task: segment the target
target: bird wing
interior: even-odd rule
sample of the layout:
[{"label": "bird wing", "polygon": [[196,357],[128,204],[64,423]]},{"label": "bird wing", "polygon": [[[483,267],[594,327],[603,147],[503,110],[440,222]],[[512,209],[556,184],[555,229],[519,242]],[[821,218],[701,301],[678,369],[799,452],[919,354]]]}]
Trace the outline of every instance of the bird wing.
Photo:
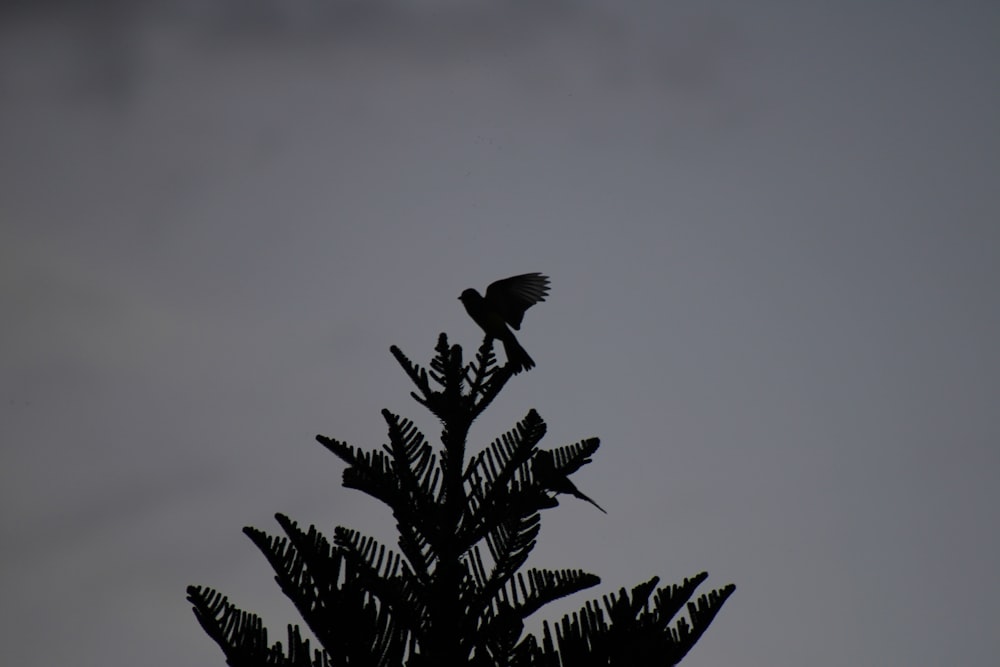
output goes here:
[{"label": "bird wing", "polygon": [[490,308],[501,315],[514,329],[519,329],[525,311],[534,304],[545,300],[549,289],[549,278],[537,272],[519,275],[496,281],[489,285],[486,291],[485,298]]}]

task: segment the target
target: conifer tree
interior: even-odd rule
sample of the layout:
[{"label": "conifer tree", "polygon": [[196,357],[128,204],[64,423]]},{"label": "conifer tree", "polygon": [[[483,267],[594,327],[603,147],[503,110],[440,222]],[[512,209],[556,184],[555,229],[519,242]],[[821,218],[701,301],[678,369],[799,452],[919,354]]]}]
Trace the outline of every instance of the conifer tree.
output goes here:
[{"label": "conifer tree", "polygon": [[243,530],[273,566],[280,589],[293,603],[318,645],[314,646],[298,625],[288,627],[286,643],[271,642],[259,616],[241,610],[213,588],[189,586],[187,596],[203,629],[219,645],[231,667],[294,666],[516,667],[663,666],[679,663],[701,636],[735,588],[732,584],[694,598],[706,572],[662,588],[657,577],[589,602],[554,625],[544,621],[540,639],[524,631],[524,620],[547,603],[598,584],[598,576],[575,569],[551,570],[525,567],[540,531],[540,511],[558,506],[557,493],[572,494],[594,502],[578,491],[568,477],[590,461],[600,442],[595,437],[547,450],[540,447],[547,426],[535,410],[484,448],[468,451],[469,428],[521,368],[498,364],[487,336],[471,363],[464,363],[462,349],[441,334],[428,370],[412,362],[395,346],[390,350],[417,389],[410,395],[441,422],[440,448],[435,448],[410,420],[384,410],[389,442],[379,450],[365,450],[320,434],[316,440],[346,463],[343,486],[364,492],[390,507],[399,533],[396,551],[355,530],[337,526],[330,540],[313,526],[305,530],[285,515],[275,515],[283,534],[271,535],[250,526]]}]

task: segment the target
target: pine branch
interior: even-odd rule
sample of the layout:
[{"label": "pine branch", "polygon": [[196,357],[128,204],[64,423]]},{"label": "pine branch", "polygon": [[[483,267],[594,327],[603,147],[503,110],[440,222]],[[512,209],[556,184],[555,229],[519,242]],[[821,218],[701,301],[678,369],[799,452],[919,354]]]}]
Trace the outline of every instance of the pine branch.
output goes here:
[{"label": "pine branch", "polygon": [[585,439],[573,444],[546,451],[552,458],[556,471],[564,475],[570,475],[592,461],[590,457],[596,452],[600,444],[599,438],[594,437]]},{"label": "pine branch", "polygon": [[531,471],[522,467],[517,469],[514,476],[506,486],[494,486],[496,493],[488,503],[485,497],[485,482],[474,475],[470,482],[468,493],[468,513],[475,516],[475,520],[468,520],[460,535],[463,544],[473,544],[486,537],[492,528],[503,523],[511,517],[526,516],[559,506],[558,501],[541,481],[532,476]]},{"label": "pine branch", "polygon": [[399,533],[398,543],[401,551],[406,558],[416,577],[423,585],[429,585],[433,579],[433,574],[439,559],[439,554],[423,533],[414,526],[401,522],[397,522],[397,529]]},{"label": "pine branch", "polygon": [[518,640],[523,632],[523,619],[513,610],[500,603],[494,614],[481,624],[473,635],[473,654],[481,657],[481,664],[492,666],[509,664]]},{"label": "pine branch", "polygon": [[511,478],[515,470],[529,459],[533,449],[545,435],[547,426],[536,410],[531,409],[524,418],[515,427],[495,440],[485,449],[471,458],[466,470],[465,479],[467,483],[475,470],[490,485],[502,484]]},{"label": "pine branch", "polygon": [[265,555],[278,575],[277,580],[283,591],[292,601],[314,634],[328,652],[337,656],[338,640],[333,630],[338,626],[337,607],[342,603],[338,598],[338,585],[345,568],[340,554],[335,552],[324,536],[312,525],[306,533],[286,516],[279,513],[274,516],[289,539],[273,538],[256,529],[248,528],[243,530]]},{"label": "pine branch", "polygon": [[427,370],[411,361],[397,346],[391,345],[390,351],[407,375],[420,391],[421,395],[411,392],[411,396],[419,403],[434,412],[434,406],[439,403],[438,398],[441,394],[432,390],[429,383]]},{"label": "pine branch", "polygon": [[436,354],[430,363],[432,371],[431,377],[441,386],[445,393],[453,397],[462,395],[462,377],[460,371],[462,367],[462,349],[459,345],[449,346],[446,334],[440,333],[435,349]]},{"label": "pine branch", "polygon": [[[366,584],[380,584],[402,578],[411,578],[412,574],[401,557],[373,538],[364,535],[358,531],[343,527],[336,527],[334,535],[334,542],[341,550],[345,557],[354,567],[359,580]],[[378,595],[384,599],[398,596],[395,594]]]},{"label": "pine branch", "polygon": [[493,526],[486,534],[487,547],[494,562],[494,567],[484,591],[490,597],[524,564],[535,545],[537,536],[540,530],[540,515],[536,512],[523,515],[513,515]]},{"label": "pine branch", "polygon": [[688,602],[687,609],[690,620],[690,628],[681,618],[672,636],[677,647],[677,663],[690,651],[705,632],[728,598],[734,593],[736,588],[733,583],[721,588],[702,595],[698,599],[697,604]]},{"label": "pine branch", "polygon": [[391,610],[399,625],[419,636],[426,622],[427,605],[425,599],[426,585],[418,580],[399,555],[394,553],[376,540],[351,529],[340,527],[335,529],[334,540],[356,573],[359,587],[370,592]]},{"label": "pine branch", "polygon": [[329,655],[366,665],[387,665],[405,654],[407,642],[405,629],[398,627],[392,616],[390,607],[377,602],[369,591],[360,585],[356,574],[341,552],[332,549],[327,541],[312,526],[307,534],[286,518],[279,516],[279,521],[291,536],[287,538],[270,536],[259,530],[249,527],[243,530],[264,554],[276,573],[275,578],[283,592],[290,599]]},{"label": "pine branch", "polygon": [[476,353],[474,360],[469,363],[464,370],[466,379],[470,386],[470,395],[475,396],[481,394],[490,376],[500,368],[494,351],[493,340],[489,337],[484,337]]},{"label": "pine branch", "polygon": [[[467,640],[478,645],[484,642],[490,645],[488,652],[492,655],[495,651],[512,649],[521,632],[522,619],[531,611],[526,608],[534,601],[521,601],[517,588],[511,586],[509,596],[504,588],[519,568],[523,565],[534,546],[540,526],[538,512],[522,516],[511,516],[487,532],[486,541],[493,563],[488,574],[478,547],[470,548],[459,561],[465,574],[460,591],[460,603],[464,607],[469,631]],[[521,578],[521,588],[530,596],[537,581],[541,578],[529,579],[532,588],[527,588]],[[562,584],[568,589],[572,584],[568,579]],[[485,643],[479,647],[487,651]]]},{"label": "pine branch", "polygon": [[[703,573],[680,584],[654,591],[658,579],[654,578],[635,587],[630,593],[623,588],[617,593],[603,596],[603,607],[593,600],[555,626],[556,638],[554,643],[548,623],[543,623],[543,641],[535,664],[569,664],[582,666],[649,667],[677,664],[690,650],[735,589],[732,584],[702,596],[696,604],[688,602],[688,611],[691,621],[680,617],[671,627],[673,616],[707,575]],[[649,601],[651,593],[654,605],[650,610]]]},{"label": "pine branch", "polygon": [[343,474],[343,483],[345,487],[360,490],[392,507],[394,502],[398,502],[396,495],[398,491],[392,471],[391,461],[382,451],[365,451],[338,440],[317,434],[316,440],[348,464]]},{"label": "pine branch", "polygon": [[681,610],[697,589],[708,577],[708,572],[702,572],[692,577],[686,579],[680,584],[663,587],[656,591],[656,607],[658,615],[667,623]]},{"label": "pine branch", "polygon": [[440,488],[440,476],[441,472],[436,455],[421,433],[410,420],[402,418],[384,409],[382,415],[388,425],[390,444],[382,448],[393,457],[393,468],[396,483],[403,495],[405,501],[417,515],[426,516],[430,507],[436,503]]},{"label": "pine branch", "polygon": [[[338,440],[318,435],[316,440],[349,464],[343,474],[343,486],[357,489],[386,504],[400,523],[411,525],[424,534],[424,539],[429,539],[436,534],[436,527],[432,521],[435,514],[433,495],[437,482],[433,451],[424,444],[422,435],[410,427],[408,420],[404,420],[394,425],[391,417],[387,416],[390,426],[390,446],[383,447],[386,451],[364,451]],[[402,477],[399,472],[414,462],[428,475],[414,482],[412,470]],[[404,478],[410,479],[404,489]],[[386,411],[383,415],[392,415]]]},{"label": "pine branch", "polygon": [[[391,346],[390,351],[421,394],[411,392],[411,396],[444,423],[461,416],[470,423],[486,409],[515,373],[508,365],[498,366],[491,338],[484,338],[478,350],[474,361],[463,367],[461,347],[457,345],[449,347],[446,335],[441,333],[435,348],[436,353],[431,362],[429,371],[413,362],[396,346]],[[431,380],[442,389],[434,390],[431,385]]]},{"label": "pine branch", "polygon": [[[476,651],[493,659],[483,664],[494,665],[518,664],[519,660],[526,661],[537,648],[533,638],[517,643],[523,631],[523,620],[547,603],[599,583],[599,577],[579,570],[565,570],[557,571],[532,569],[507,579],[498,590],[479,592],[479,599],[490,596],[489,604],[480,612],[481,616],[473,635],[476,643]],[[483,579],[481,562],[476,568],[480,571],[476,578]],[[469,611],[474,611],[479,606],[471,606]]]},{"label": "pine branch", "polygon": [[[243,531],[263,553],[276,574],[275,579],[282,591],[293,603],[308,626],[313,629],[321,643],[326,647],[332,647],[336,641],[328,634],[333,631],[331,613],[317,583],[313,579],[311,573],[306,571],[306,564],[305,560],[289,539],[271,535],[252,527],[246,527]],[[338,557],[326,564],[326,568],[333,570],[328,576],[337,579],[340,575],[342,564]],[[331,591],[323,591],[328,596]]]},{"label": "pine branch", "polygon": [[[520,471],[522,480],[527,471],[525,465],[546,433],[546,425],[535,410],[530,410],[523,420],[471,459],[463,476],[468,495],[467,511],[458,538],[463,546],[474,544],[484,535],[486,528],[514,512],[512,504],[524,498],[512,495],[512,486]],[[529,506],[533,512],[542,506]]]},{"label": "pine branch", "polygon": [[257,615],[239,609],[220,593],[210,588],[190,585],[187,589],[187,599],[192,605],[197,620],[206,633],[219,645],[226,657],[227,663],[233,667],[332,667],[329,655],[320,650],[311,651],[308,640],[302,640],[298,626],[288,626],[289,655],[285,654],[281,642],[268,646],[267,631]]},{"label": "pine branch", "polygon": [[502,390],[506,384],[516,373],[509,363],[501,368],[497,363],[493,349],[493,340],[486,336],[478,349],[475,361],[470,363],[465,370],[465,376],[470,386],[469,395],[472,401],[469,416],[470,423],[480,415],[492,402]]},{"label": "pine branch", "polygon": [[601,580],[598,576],[576,569],[553,570],[532,568],[523,573],[518,573],[508,581],[501,591],[501,599],[506,603],[522,618],[526,618],[546,604],[599,584]]},{"label": "pine branch", "polygon": [[[395,346],[390,347],[391,352],[420,391],[420,395],[411,392],[412,397],[443,422],[455,419],[456,415],[463,414],[472,403],[472,399],[464,394],[464,377],[462,362],[462,350],[459,345],[449,346],[446,335],[441,333],[435,348],[436,353],[430,364],[430,371],[414,363]],[[430,380],[441,389],[436,390],[431,387]]]}]

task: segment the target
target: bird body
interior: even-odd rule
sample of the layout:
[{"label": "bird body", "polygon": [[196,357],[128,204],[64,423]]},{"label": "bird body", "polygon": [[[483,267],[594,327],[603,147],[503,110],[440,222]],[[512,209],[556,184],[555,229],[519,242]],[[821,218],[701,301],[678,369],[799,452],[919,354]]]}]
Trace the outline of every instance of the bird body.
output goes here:
[{"label": "bird body", "polygon": [[589,503],[607,515],[607,511],[591,498],[579,490],[569,477],[566,471],[557,469],[552,453],[547,451],[540,451],[534,459],[534,474],[543,487],[557,494],[571,495]]},{"label": "bird body", "polygon": [[528,273],[496,281],[489,285],[484,296],[474,289],[465,289],[459,298],[469,315],[483,330],[488,338],[500,340],[504,346],[506,356],[515,373],[535,367],[535,363],[520,344],[509,327],[519,331],[525,310],[537,302],[544,301],[548,293],[549,278],[539,273]]}]

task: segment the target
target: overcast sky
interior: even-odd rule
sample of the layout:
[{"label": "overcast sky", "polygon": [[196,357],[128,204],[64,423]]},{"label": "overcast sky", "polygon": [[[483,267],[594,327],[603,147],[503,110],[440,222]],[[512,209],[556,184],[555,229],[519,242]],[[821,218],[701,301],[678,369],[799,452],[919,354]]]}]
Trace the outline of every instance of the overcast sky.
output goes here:
[{"label": "overcast sky", "polygon": [[276,640],[296,617],[242,526],[276,531],[275,511],[326,529],[345,524],[394,543],[389,513],[367,496],[339,488],[343,466],[312,439],[317,432],[375,449],[385,441],[383,406],[413,418],[434,438],[438,427],[409,396],[410,384],[387,351],[392,343],[425,362],[442,330],[471,352],[481,339],[456,298],[463,289],[525,271],[551,275],[551,299],[528,312],[519,338],[539,366],[514,380],[473,431],[475,451],[535,407],[549,424],[548,448],[599,435],[603,447],[574,480],[610,513],[569,498],[544,515],[534,566],[583,568],[604,578],[602,585],[536,614],[553,620],[596,596],[659,575],[666,584],[708,569],[706,589],[734,582],[739,587],[685,666],[993,665],[1000,650],[1000,483],[1000,5],[994,2],[428,1],[192,1],[5,4],[0,11],[0,495],[0,662],[20,667],[225,664],[184,602],[186,584],[212,585],[264,618]]}]

